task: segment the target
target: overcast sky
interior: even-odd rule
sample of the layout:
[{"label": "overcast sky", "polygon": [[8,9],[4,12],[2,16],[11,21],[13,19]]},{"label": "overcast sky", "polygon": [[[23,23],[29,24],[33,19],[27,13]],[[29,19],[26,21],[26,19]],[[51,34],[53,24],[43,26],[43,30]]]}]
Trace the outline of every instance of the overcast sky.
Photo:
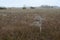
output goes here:
[{"label": "overcast sky", "polygon": [[29,7],[30,6],[36,6],[45,5],[56,6],[60,6],[60,0],[0,0],[0,6],[9,7],[23,7],[24,5]]}]

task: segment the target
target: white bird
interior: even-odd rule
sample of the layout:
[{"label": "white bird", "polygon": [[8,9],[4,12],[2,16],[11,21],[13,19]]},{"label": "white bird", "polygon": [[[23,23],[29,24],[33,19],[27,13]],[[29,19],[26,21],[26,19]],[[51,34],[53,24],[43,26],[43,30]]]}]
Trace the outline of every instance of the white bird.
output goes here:
[{"label": "white bird", "polygon": [[42,27],[41,26],[44,19],[45,18],[43,18],[39,15],[34,15],[36,16],[32,19],[34,20],[32,24],[33,25],[38,26],[36,27],[40,27],[40,33],[42,31]]}]

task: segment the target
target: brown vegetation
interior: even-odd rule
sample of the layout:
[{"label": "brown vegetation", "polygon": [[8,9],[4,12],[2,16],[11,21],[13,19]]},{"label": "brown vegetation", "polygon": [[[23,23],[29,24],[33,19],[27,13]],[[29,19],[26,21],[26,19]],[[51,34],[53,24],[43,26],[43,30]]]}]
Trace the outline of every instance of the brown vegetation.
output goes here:
[{"label": "brown vegetation", "polygon": [[[60,40],[60,9],[34,9],[36,10],[30,9],[24,9],[26,10],[20,9],[8,9],[6,10],[0,10],[0,40]],[[34,26],[35,25],[30,25],[34,20],[33,19],[36,15],[35,14],[39,15],[46,20],[43,21],[41,28],[42,27],[41,33],[40,31],[40,27]]]}]

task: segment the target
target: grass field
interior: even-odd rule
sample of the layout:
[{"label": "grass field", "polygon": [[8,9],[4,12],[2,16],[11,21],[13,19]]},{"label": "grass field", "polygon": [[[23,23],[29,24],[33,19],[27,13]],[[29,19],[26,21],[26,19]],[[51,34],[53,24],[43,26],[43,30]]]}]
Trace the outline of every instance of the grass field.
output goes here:
[{"label": "grass field", "polygon": [[[43,8],[45,9],[10,9],[0,10],[0,40],[60,40],[60,9],[53,9],[49,8],[47,9]],[[39,23],[39,21],[38,19],[40,18],[37,19],[38,20],[33,19],[38,16],[39,16],[44,20],[40,21],[43,23],[40,23],[41,25],[41,31],[40,28],[39,24],[37,25],[36,24],[35,20],[36,21],[38,21],[37,23]],[[40,20],[41,20],[42,19],[40,19]],[[34,25],[34,23],[35,23],[35,24]]]}]

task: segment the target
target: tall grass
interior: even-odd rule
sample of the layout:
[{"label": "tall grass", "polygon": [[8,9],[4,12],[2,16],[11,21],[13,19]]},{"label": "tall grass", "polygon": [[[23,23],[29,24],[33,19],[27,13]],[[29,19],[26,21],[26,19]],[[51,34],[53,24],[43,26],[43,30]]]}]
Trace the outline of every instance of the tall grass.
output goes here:
[{"label": "tall grass", "polygon": [[[60,9],[33,9],[35,10],[31,9],[24,9],[26,10],[18,9],[8,9],[6,10],[0,10],[0,40],[60,40]],[[40,33],[40,27],[38,27],[34,25],[29,25],[33,22],[34,22],[33,18],[35,17],[35,14],[42,16],[41,17],[45,19],[44,21],[43,19],[42,27],[41,25],[42,29]]]}]

